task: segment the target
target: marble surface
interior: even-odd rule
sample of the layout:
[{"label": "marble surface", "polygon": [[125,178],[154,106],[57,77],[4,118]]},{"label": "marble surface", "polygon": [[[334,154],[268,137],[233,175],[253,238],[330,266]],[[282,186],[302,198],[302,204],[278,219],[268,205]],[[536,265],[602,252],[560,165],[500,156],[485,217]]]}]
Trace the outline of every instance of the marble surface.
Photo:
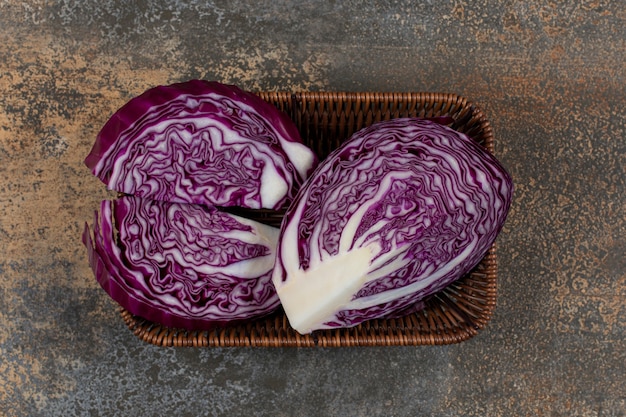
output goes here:
[{"label": "marble surface", "polygon": [[[622,1],[404,1],[113,1],[1,0],[0,5],[0,416],[94,415],[401,416],[626,416],[626,168],[626,3]],[[125,328],[114,304],[98,286],[88,266],[79,233],[100,200],[109,195],[82,163],[100,127],[116,108],[151,86],[192,78],[214,79],[252,89],[355,91],[433,91],[458,93],[478,103],[493,124],[498,156],[514,177],[517,189],[510,217],[498,240],[500,280],[496,313],[486,329],[467,342],[451,346],[336,349],[227,349],[159,348],[139,341]]]}]

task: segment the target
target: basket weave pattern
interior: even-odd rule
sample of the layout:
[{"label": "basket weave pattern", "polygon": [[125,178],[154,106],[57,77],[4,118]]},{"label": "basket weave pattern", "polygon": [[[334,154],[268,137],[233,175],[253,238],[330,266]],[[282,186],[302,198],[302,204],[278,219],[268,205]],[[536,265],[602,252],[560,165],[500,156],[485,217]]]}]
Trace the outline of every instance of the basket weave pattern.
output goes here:
[{"label": "basket weave pattern", "polygon": [[[121,308],[121,316],[131,331],[143,341],[160,346],[207,346],[322,347],[415,345],[437,345],[459,343],[476,335],[490,320],[496,303],[497,281],[496,249],[494,245],[476,268],[465,276],[429,298],[423,310],[401,318],[371,320],[349,329],[320,330],[307,335],[301,335],[292,329],[282,311],[267,317],[239,325],[207,331],[190,331],[168,328],[133,315]],[[411,93],[261,92],[260,97],[287,113],[299,128],[304,143],[313,149],[321,159],[325,157],[355,132],[376,122],[401,117],[448,117],[452,119],[451,127],[468,135],[493,153],[494,139],[490,124],[479,108],[464,98],[453,94]],[[243,214],[269,224],[279,226],[283,213],[267,210],[260,210],[248,213],[243,210]]]}]

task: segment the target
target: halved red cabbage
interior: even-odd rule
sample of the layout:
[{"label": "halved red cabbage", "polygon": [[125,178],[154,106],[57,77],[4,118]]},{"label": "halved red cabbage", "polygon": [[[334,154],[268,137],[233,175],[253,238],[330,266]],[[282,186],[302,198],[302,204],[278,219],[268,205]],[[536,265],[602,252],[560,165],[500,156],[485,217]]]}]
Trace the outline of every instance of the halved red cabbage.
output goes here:
[{"label": "halved red cabbage", "polygon": [[302,142],[296,127],[288,116],[260,98],[235,86],[202,80],[192,80],[186,82],[152,88],[127,103],[112,116],[101,130],[85,163],[109,188],[126,194],[165,201],[193,203],[220,206],[237,206],[255,209],[261,208],[278,209],[286,206],[302,183],[317,163],[317,157]]},{"label": "halved red cabbage", "polygon": [[323,161],[301,189],[283,219],[273,280],[291,326],[302,334],[319,329],[354,326],[364,321],[409,311],[423,305],[423,300],[463,276],[481,261],[501,230],[511,203],[513,188],[511,177],[490,153],[465,135],[431,121],[405,118],[378,123],[360,131]]},{"label": "halved red cabbage", "polygon": [[249,320],[269,314],[279,307],[279,300],[271,283],[271,273],[274,262],[278,229],[225,213],[207,206],[163,202],[128,196],[112,201],[104,200],[93,224],[93,239],[88,224],[83,234],[83,241],[87,248],[90,264],[100,285],[119,304],[133,314],[169,327],[201,330]]}]

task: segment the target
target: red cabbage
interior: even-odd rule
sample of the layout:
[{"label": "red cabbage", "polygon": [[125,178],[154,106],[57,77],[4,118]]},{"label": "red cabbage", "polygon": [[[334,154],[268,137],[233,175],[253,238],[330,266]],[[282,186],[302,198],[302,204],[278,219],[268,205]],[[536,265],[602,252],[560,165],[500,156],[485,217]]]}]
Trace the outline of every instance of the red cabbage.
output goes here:
[{"label": "red cabbage", "polygon": [[157,200],[221,206],[237,206],[255,209],[261,208],[276,209],[285,207],[295,194],[300,185],[317,163],[317,159],[311,150],[303,144],[296,127],[288,116],[260,98],[235,86],[201,80],[192,80],[186,82],[153,88],[128,102],[113,115],[101,130],[85,163],[109,188],[123,193]]},{"label": "red cabbage", "polygon": [[502,227],[511,203],[513,188],[511,177],[490,153],[467,136],[432,121],[407,118],[378,123],[360,131],[325,159],[300,190],[283,219],[277,251],[277,258],[272,279],[292,327],[303,334],[320,329],[354,326],[366,320],[408,312],[423,306],[423,300],[463,276],[479,263],[495,240]]},{"label": "red cabbage", "polygon": [[87,224],[83,236],[83,242],[87,247],[90,264],[99,284],[119,304],[133,314],[169,327],[199,330],[250,320],[269,314],[278,308],[279,300],[271,283],[271,273],[275,257],[278,229],[225,213],[207,206],[163,202],[128,196],[112,201],[104,200],[93,224],[93,237]]}]

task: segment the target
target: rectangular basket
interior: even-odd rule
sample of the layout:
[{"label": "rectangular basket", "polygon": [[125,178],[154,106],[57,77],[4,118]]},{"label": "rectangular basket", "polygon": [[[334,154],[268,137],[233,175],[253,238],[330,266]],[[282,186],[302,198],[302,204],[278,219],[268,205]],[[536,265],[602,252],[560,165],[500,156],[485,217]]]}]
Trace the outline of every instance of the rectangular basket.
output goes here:
[{"label": "rectangular basket", "polygon": [[[418,345],[442,345],[462,342],[476,335],[490,320],[496,304],[497,274],[496,250],[494,245],[476,268],[465,276],[429,298],[423,310],[401,318],[371,320],[352,328],[317,331],[307,335],[301,335],[292,329],[282,311],[268,317],[240,325],[207,331],[189,331],[169,328],[144,320],[122,309],[121,315],[129,329],[143,341],[160,346],[213,346],[315,347]],[[260,97],[287,113],[299,128],[303,140],[322,159],[358,130],[379,121],[402,117],[449,117],[451,127],[471,137],[493,153],[494,140],[490,124],[479,108],[463,97],[451,94],[415,93],[276,92],[260,92]],[[278,226],[283,214],[270,211],[256,211],[257,220]]]}]

